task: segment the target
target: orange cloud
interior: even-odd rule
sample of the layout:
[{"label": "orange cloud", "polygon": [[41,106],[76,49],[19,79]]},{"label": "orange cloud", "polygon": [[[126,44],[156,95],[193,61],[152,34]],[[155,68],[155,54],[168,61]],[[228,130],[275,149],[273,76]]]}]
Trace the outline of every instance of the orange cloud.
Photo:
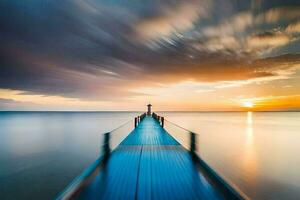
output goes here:
[{"label": "orange cloud", "polygon": [[286,32],[289,33],[300,33],[300,21],[293,23],[287,26],[289,27],[286,28]]}]

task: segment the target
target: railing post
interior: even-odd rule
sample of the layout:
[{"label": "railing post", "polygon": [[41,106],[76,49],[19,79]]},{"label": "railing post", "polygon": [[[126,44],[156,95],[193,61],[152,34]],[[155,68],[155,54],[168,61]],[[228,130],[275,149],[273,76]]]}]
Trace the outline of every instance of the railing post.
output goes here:
[{"label": "railing post", "polygon": [[137,117],[135,117],[134,124],[135,129],[137,126]]},{"label": "railing post", "polygon": [[190,151],[192,155],[195,155],[196,151],[196,134],[192,132],[190,132],[190,142],[191,140],[190,147]]},{"label": "railing post", "polygon": [[139,115],[139,121],[141,122],[144,118],[146,115],[144,112],[140,117]]},{"label": "railing post", "polygon": [[109,157],[110,153],[110,132],[106,133],[105,132],[104,137],[103,149],[104,155],[104,162],[106,162]]},{"label": "railing post", "polygon": [[161,125],[164,129],[164,117],[161,117]]}]

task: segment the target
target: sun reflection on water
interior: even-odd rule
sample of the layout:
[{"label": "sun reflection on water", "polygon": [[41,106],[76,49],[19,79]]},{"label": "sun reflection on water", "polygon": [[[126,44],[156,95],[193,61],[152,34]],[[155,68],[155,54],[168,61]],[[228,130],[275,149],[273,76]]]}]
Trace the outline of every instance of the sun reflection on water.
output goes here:
[{"label": "sun reflection on water", "polygon": [[246,181],[250,184],[255,184],[256,180],[257,170],[257,156],[255,150],[254,138],[253,123],[253,113],[251,112],[247,112],[246,119],[246,127],[245,134],[246,132],[245,143],[245,147],[242,166],[243,167],[245,172],[247,172],[248,176]]},{"label": "sun reflection on water", "polygon": [[251,112],[247,112],[247,122],[246,133],[247,137],[246,138],[246,143],[247,147],[253,145],[253,113]]}]

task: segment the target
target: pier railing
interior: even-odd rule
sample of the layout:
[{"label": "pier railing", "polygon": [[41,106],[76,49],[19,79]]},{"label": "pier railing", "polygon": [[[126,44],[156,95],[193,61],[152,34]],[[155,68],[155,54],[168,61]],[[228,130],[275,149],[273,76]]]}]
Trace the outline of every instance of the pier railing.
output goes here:
[{"label": "pier railing", "polygon": [[102,139],[101,144],[100,155],[102,154],[104,158],[104,162],[109,156],[111,151],[115,149],[132,131],[132,130],[138,126],[145,117],[146,115],[146,113],[141,114],[143,115],[138,116],[131,120],[130,120],[118,127],[109,132],[105,133],[103,138]]},{"label": "pier railing", "polygon": [[164,126],[165,130],[167,130],[181,145],[187,149],[192,153],[195,153],[197,150],[196,146],[197,148],[198,142],[197,144],[198,139],[197,134],[178,125],[168,120],[165,120],[165,124]]},{"label": "pier railing", "polygon": [[182,127],[174,123],[167,120],[163,117],[155,113],[153,113],[152,116],[154,119],[158,121],[160,125],[176,139],[179,143],[193,154],[196,153],[197,149],[197,135],[193,132]]},{"label": "pier railing", "polygon": [[105,161],[106,161],[109,156],[111,151],[115,149],[122,141],[134,128],[136,126],[136,122],[132,120],[130,120],[120,126],[116,128],[111,131],[104,134],[104,137],[101,138],[100,145],[100,156],[103,156]]}]

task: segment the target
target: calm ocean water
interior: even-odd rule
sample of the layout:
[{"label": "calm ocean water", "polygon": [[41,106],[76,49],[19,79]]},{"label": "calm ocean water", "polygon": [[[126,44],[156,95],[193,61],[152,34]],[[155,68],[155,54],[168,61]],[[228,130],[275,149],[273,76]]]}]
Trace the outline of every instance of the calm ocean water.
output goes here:
[{"label": "calm ocean water", "polygon": [[[251,199],[299,199],[300,193],[300,112],[256,112],[252,113],[242,112],[200,112],[196,113],[182,112],[161,112],[167,119],[199,134],[199,151],[202,158],[224,178],[236,186]],[[139,113],[125,112],[95,112],[91,113],[71,112],[0,112],[0,199],[53,199],[68,183],[97,158],[99,154],[101,133],[106,132],[133,118]]]}]

